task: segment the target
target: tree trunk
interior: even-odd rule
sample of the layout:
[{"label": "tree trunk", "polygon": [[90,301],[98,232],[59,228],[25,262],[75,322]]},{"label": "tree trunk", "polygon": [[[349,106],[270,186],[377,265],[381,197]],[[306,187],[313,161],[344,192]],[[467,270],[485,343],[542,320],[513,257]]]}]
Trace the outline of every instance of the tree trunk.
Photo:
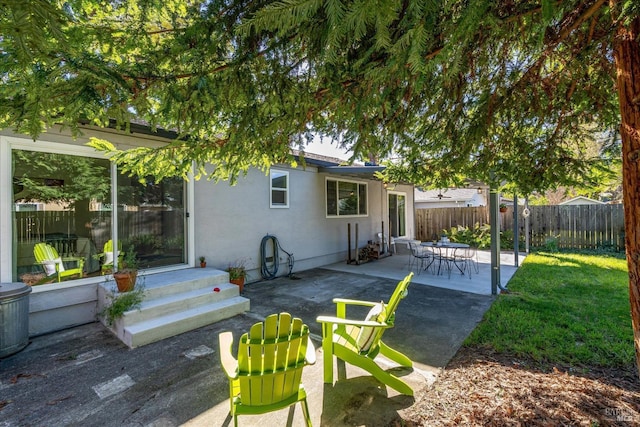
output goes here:
[{"label": "tree trunk", "polygon": [[[640,374],[640,30],[640,18],[635,18],[629,26],[618,23],[614,49],[614,54],[617,73],[617,90],[619,98],[621,117],[621,125],[620,129],[622,144],[623,180],[625,227],[625,240],[629,277],[629,288],[632,324],[634,332],[636,363]],[[612,9],[616,6],[617,0],[611,0]]]}]

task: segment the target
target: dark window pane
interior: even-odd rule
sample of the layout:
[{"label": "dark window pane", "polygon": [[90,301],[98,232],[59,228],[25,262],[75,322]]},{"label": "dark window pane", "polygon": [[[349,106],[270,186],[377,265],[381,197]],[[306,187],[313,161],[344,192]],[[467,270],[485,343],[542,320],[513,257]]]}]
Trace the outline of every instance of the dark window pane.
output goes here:
[{"label": "dark window pane", "polygon": [[286,206],[286,191],[274,190],[272,190],[272,205],[281,205]]},{"label": "dark window pane", "polygon": [[326,182],[327,190],[326,188],[327,211],[327,216],[333,216],[337,215],[338,211],[337,206],[338,205],[337,200],[337,182],[335,181],[327,180]]},{"label": "dark window pane", "polygon": [[364,184],[359,184],[359,214],[362,215],[366,215],[367,213],[367,186]]},{"label": "dark window pane", "polygon": [[339,182],[339,215],[357,215],[358,211],[358,186],[356,183],[344,182]]}]

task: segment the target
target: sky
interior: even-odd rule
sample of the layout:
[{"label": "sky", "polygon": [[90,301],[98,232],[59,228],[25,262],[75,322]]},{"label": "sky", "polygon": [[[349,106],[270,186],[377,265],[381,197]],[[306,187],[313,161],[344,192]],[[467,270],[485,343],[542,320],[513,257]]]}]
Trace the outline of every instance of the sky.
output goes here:
[{"label": "sky", "polygon": [[305,152],[339,158],[339,159],[344,160],[348,160],[352,153],[338,147],[334,144],[332,144],[326,139],[321,140],[320,138],[316,138],[313,142],[305,147]]}]

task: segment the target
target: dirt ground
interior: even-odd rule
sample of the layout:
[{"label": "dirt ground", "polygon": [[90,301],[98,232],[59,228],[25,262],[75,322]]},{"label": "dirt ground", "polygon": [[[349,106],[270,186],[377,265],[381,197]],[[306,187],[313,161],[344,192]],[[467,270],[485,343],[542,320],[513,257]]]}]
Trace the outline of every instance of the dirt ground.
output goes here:
[{"label": "dirt ground", "polygon": [[558,366],[542,368],[530,361],[495,353],[487,349],[477,348],[461,348],[432,386],[416,395],[416,403],[401,413],[401,419],[396,420],[392,426],[620,426],[640,426],[640,382],[636,370],[606,369],[584,367],[580,369]]}]

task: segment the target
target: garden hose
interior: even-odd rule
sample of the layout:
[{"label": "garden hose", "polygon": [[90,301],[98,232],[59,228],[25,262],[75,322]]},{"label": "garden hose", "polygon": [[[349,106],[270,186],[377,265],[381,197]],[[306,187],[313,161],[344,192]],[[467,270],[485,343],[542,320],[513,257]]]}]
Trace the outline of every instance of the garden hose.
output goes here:
[{"label": "garden hose", "polygon": [[[276,278],[279,267],[279,250],[288,255],[288,266],[289,268],[288,277],[292,279],[298,279],[292,273],[294,262],[294,258],[293,254],[286,251],[282,248],[277,238],[271,235],[267,235],[262,239],[260,248],[261,262],[261,274],[264,279],[269,280]],[[267,257],[267,245],[271,242],[273,249],[273,253],[271,257]]]}]

